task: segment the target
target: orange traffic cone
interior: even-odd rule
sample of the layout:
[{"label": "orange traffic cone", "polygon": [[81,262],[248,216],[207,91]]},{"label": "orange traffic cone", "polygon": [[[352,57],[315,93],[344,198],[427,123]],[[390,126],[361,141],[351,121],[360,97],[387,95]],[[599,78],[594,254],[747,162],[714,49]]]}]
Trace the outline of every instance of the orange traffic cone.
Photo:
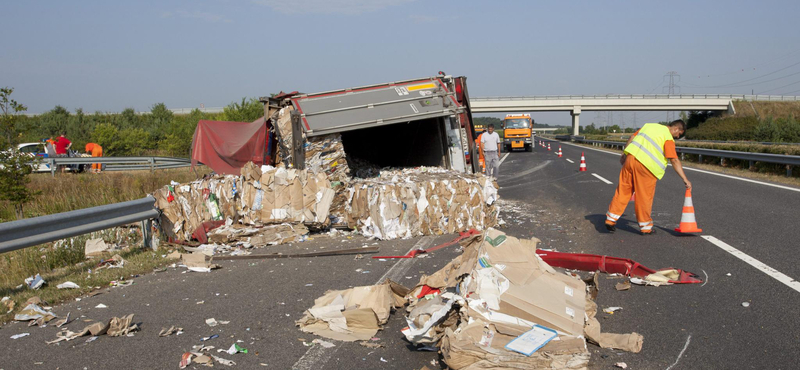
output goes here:
[{"label": "orange traffic cone", "polygon": [[702,229],[699,229],[696,222],[694,209],[692,203],[691,190],[687,188],[685,195],[685,199],[682,213],[681,220],[679,227],[674,230],[682,233],[689,233],[702,232]]},{"label": "orange traffic cone", "polygon": [[551,149],[551,147],[549,143],[548,142],[547,147],[548,151],[552,150]]},{"label": "orange traffic cone", "polygon": [[560,144],[559,146],[559,149],[558,150],[557,155],[560,159],[562,156],[562,152]]},{"label": "orange traffic cone", "polygon": [[584,172],[587,171],[586,166],[584,152],[582,152],[580,165],[579,170],[580,172]]}]

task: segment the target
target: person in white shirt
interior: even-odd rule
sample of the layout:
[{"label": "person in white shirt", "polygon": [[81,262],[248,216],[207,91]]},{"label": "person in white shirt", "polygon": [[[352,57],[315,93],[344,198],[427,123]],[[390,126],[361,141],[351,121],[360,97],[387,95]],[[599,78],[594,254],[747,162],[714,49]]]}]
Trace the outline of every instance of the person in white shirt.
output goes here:
[{"label": "person in white shirt", "polygon": [[489,124],[487,128],[487,132],[481,135],[481,151],[485,159],[486,169],[486,174],[497,179],[499,168],[499,158],[501,143],[499,136],[494,130],[494,124]]}]

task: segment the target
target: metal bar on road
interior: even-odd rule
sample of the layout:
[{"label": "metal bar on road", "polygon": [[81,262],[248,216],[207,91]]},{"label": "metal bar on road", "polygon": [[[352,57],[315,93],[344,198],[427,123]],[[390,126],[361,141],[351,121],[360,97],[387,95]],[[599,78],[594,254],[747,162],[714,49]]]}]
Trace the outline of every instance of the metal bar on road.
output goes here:
[{"label": "metal bar on road", "polygon": [[155,206],[155,198],[148,196],[141,199],[61,213],[14,221],[0,224],[0,253],[3,253],[36,245],[101,230],[155,218],[159,214]]}]

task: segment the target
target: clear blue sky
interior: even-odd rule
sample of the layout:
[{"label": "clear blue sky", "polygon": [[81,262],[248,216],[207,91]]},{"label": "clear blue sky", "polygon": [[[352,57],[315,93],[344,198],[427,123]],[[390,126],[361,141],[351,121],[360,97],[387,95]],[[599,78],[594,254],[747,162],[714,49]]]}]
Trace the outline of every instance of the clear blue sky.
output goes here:
[{"label": "clear blue sky", "polygon": [[[686,93],[800,93],[800,30],[797,26],[798,6],[796,1],[480,1],[431,0],[175,0],[143,1],[8,1],[2,6],[4,38],[0,42],[0,86],[15,87],[14,97],[36,114],[58,105],[90,111],[148,110],[154,103],[163,102],[172,108],[223,106],[242,97],[257,97],[282,90],[312,92],[434,75],[438,71],[468,76],[471,96],[633,93],[662,93],[662,77],[668,71],[679,72],[681,92]],[[538,121],[560,124],[569,123],[568,113],[540,114]],[[580,122],[586,125],[597,118],[594,112],[584,112]],[[640,113],[638,120],[660,118],[664,113]]]}]

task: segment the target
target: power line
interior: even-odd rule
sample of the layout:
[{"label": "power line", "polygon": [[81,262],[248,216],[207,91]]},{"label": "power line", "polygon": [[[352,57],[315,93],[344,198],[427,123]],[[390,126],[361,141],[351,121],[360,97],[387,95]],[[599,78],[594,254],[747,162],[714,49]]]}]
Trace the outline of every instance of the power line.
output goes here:
[{"label": "power line", "polygon": [[[769,92],[777,90],[790,86],[800,83],[800,81],[798,81],[785,85],[775,88],[768,90],[763,91],[758,93],[758,94],[762,94],[768,92]],[[800,73],[799,71],[798,73]]]},{"label": "power line", "polygon": [[750,70],[750,69],[754,70],[758,67],[769,64],[778,60],[785,58],[798,52],[800,52],[800,49],[798,49],[782,56],[770,60],[766,62],[760,63],[752,67],[747,68],[743,68],[733,71],[717,74],[702,76],[696,76],[699,78],[706,78],[722,76],[740,73],[745,72],[745,70]]},{"label": "power line", "polygon": [[[689,84],[688,85],[693,87],[702,88],[709,88],[732,87],[741,87],[739,86],[735,86],[743,83],[751,81],[774,74],[779,72],[790,68],[800,64],[800,62],[798,62],[788,66],[766,74],[745,80],[740,81],[721,85],[711,86],[705,86]],[[748,86],[747,84],[742,86]],[[753,85],[755,84],[750,84]]]}]

